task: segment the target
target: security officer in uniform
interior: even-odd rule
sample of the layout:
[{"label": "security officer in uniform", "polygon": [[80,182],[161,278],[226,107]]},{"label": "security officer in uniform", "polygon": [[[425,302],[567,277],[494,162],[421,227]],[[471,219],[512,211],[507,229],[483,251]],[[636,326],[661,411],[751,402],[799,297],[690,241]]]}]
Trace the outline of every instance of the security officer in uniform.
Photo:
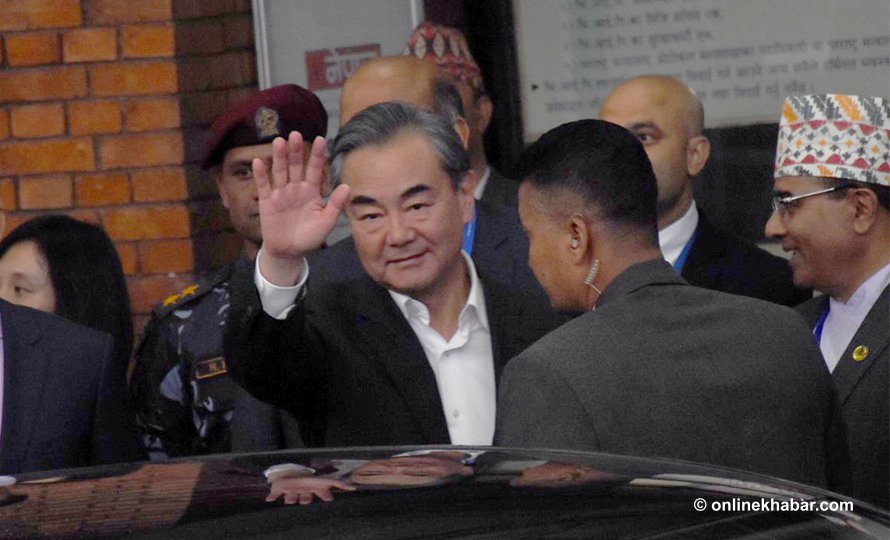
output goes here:
[{"label": "security officer in uniform", "polygon": [[230,300],[229,278],[241,266],[252,265],[262,240],[255,183],[251,171],[251,162],[256,157],[271,163],[272,139],[298,130],[308,142],[326,134],[327,115],[319,99],[311,92],[295,85],[282,85],[257,93],[231,105],[212,125],[205,150],[203,168],[211,169],[219,190],[221,202],[228,211],[234,230],[245,239],[243,256],[237,261],[197,281],[179,293],[171,295],[156,307],[137,351],[135,368],[130,384],[143,444],[152,459],[221,452],[266,450],[301,446],[297,424],[289,415],[251,397],[229,377],[223,352],[222,337]]}]

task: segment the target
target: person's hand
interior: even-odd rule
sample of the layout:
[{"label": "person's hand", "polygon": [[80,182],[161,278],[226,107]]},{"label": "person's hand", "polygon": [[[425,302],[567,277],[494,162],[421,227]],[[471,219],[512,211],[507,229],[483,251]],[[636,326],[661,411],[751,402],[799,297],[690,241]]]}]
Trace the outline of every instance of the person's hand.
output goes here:
[{"label": "person's hand", "polygon": [[349,196],[349,188],[345,185],[338,186],[331,195],[327,205],[323,202],[321,191],[325,175],[325,140],[318,136],[313,142],[308,162],[304,165],[304,148],[302,136],[297,132],[291,132],[287,141],[277,137],[273,142],[271,173],[261,159],[253,159],[252,172],[256,181],[263,242],[263,252],[260,262],[260,271],[267,280],[278,286],[291,286],[302,271],[302,260],[304,256],[318,249],[336,224],[337,219]]},{"label": "person's hand", "polygon": [[333,495],[331,490],[335,488],[344,491],[353,491],[357,488],[348,482],[336,479],[320,477],[290,477],[272,481],[269,495],[265,498],[266,502],[273,502],[283,495],[285,505],[291,505],[299,502],[300,505],[307,505],[312,503],[315,497],[326,502],[333,502]]}]

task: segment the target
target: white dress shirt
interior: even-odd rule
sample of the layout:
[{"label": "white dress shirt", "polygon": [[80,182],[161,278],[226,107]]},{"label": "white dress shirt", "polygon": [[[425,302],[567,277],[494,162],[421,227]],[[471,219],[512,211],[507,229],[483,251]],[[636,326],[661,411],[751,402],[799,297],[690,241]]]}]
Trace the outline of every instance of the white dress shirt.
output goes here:
[{"label": "white dress shirt", "polygon": [[678,220],[658,232],[659,243],[664,259],[672,265],[674,265],[688,242],[692,237],[697,227],[699,219],[696,204],[693,202],[685,214]]},{"label": "white dress shirt", "polygon": [[833,372],[851,341],[868,314],[883,291],[890,283],[890,263],[874,274],[861,285],[857,289],[846,302],[841,302],[833,298],[829,299],[830,308],[823,326],[820,342],[820,348],[829,370]]},{"label": "white dress shirt", "polygon": [[479,180],[475,189],[474,194],[474,198],[477,200],[481,200],[491,174],[491,170],[490,166],[487,166],[485,171]]},{"label": "white dress shirt", "polygon": [[[431,327],[429,311],[424,304],[406,295],[389,290],[390,295],[418,338],[435,377],[452,445],[492,445],[495,425],[496,390],[491,337],[483,290],[471,258],[463,252],[470,279],[470,288],[467,300],[459,315],[457,332],[447,341]],[[262,251],[257,255],[254,279],[264,311],[275,319],[284,319],[294,307],[294,303],[305,285],[309,274],[308,264],[304,259],[304,270],[294,287],[277,287],[263,277],[258,267]]]}]

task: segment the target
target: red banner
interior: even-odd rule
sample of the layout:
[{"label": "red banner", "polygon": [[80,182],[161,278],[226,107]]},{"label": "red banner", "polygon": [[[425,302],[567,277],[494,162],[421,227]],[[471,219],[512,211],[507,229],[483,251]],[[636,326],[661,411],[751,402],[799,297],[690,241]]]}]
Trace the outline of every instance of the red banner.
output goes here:
[{"label": "red banner", "polygon": [[307,72],[308,89],[313,91],[338,88],[342,87],[343,83],[363,64],[381,55],[381,48],[379,44],[371,44],[339,48],[308,51],[304,54]]}]

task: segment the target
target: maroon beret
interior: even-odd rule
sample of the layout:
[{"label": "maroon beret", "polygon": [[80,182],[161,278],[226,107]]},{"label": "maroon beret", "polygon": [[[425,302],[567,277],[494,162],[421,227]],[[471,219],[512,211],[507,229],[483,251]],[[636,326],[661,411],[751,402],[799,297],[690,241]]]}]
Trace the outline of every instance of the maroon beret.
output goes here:
[{"label": "maroon beret", "polygon": [[294,84],[287,84],[270,88],[247,97],[230,105],[220,117],[212,124],[206,141],[202,166],[206,169],[222,162],[225,152],[232,148],[267,143],[280,136],[286,138],[291,131],[299,131],[305,140],[311,141],[317,136],[326,136],[328,119],[326,111],[317,96],[312,92]]}]

